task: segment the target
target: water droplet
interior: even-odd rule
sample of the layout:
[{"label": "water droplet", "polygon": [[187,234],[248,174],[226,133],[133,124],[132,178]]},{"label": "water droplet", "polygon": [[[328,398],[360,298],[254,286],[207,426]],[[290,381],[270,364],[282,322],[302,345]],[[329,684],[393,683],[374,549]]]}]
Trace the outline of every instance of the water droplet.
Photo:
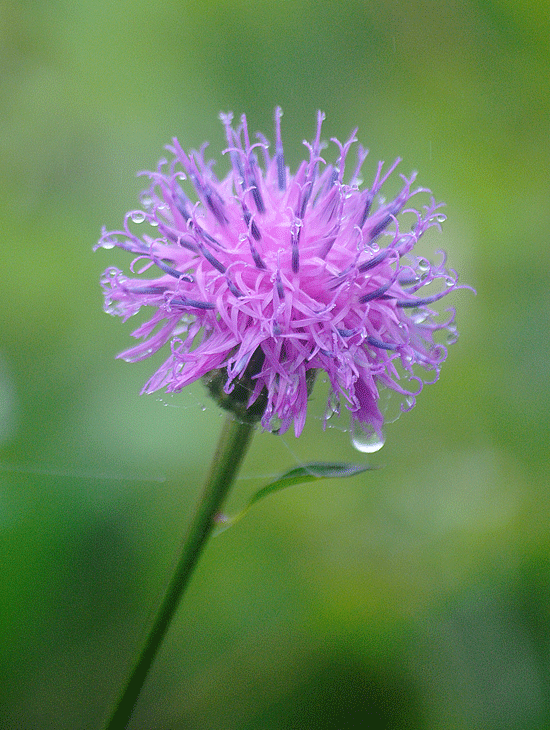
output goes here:
[{"label": "water droplet", "polygon": [[325,420],[330,419],[333,415],[340,416],[340,401],[339,397],[335,392],[331,392],[328,399],[327,407],[325,413]]},{"label": "water droplet", "polygon": [[421,272],[425,272],[429,270],[430,269],[430,265],[427,259],[421,257],[418,261],[417,266],[419,271]]},{"label": "water droplet", "polygon": [[139,211],[135,211],[130,214],[130,217],[133,222],[137,224],[141,223],[145,221],[145,216],[143,212]]},{"label": "water droplet", "polygon": [[380,393],[379,408],[384,417],[384,424],[393,423],[398,420],[403,411],[401,406],[403,398],[401,394],[391,389],[383,389]]},{"label": "water droplet", "polygon": [[282,426],[282,422],[281,419],[276,416],[272,416],[269,422],[269,425],[267,430],[274,434],[278,434]]},{"label": "water droplet", "polygon": [[454,285],[455,284],[455,280],[451,276],[447,276],[446,278],[445,276],[445,285],[448,287],[450,287]]},{"label": "water droplet", "polygon": [[443,214],[439,214],[435,216],[436,221],[440,222],[441,223],[445,221],[446,220],[446,216]]},{"label": "water droplet", "polygon": [[101,243],[102,248],[109,250],[114,248],[115,246],[115,242],[111,240],[106,240]]},{"label": "water droplet", "polygon": [[373,453],[381,449],[385,442],[385,437],[375,431],[373,427],[369,424],[364,425],[356,419],[353,419],[351,434],[352,446],[362,453]]},{"label": "water droplet", "polygon": [[459,336],[458,332],[456,327],[448,327],[448,333],[446,339],[446,343],[450,345],[455,343],[457,340]]}]

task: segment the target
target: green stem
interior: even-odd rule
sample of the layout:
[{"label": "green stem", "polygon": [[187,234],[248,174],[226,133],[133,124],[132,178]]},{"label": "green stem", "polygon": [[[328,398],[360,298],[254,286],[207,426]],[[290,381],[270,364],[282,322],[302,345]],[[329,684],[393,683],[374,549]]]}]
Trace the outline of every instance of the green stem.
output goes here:
[{"label": "green stem", "polygon": [[245,455],[252,436],[254,425],[237,421],[230,413],[224,425],[196,513],[184,540],[176,567],[146,640],[125,688],[109,721],[104,727],[105,730],[121,730],[127,726],[145,680],[199,558],[202,550],[214,526],[214,520],[232,484]]}]

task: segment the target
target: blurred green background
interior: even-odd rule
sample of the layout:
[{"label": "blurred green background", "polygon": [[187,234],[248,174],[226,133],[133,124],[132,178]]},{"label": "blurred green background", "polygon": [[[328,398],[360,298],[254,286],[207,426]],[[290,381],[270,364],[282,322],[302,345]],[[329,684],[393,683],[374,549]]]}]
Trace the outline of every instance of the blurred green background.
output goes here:
[{"label": "blurred green background", "polygon": [[[286,158],[293,169],[303,153],[302,139],[312,137],[318,107],[327,113],[323,136],[344,138],[358,124],[360,141],[372,150],[363,170],[368,183],[379,159],[405,158],[399,171],[419,170],[419,182],[448,204],[443,235],[426,236],[426,251],[446,248],[451,266],[479,291],[453,294],[461,337],[451,349],[439,383],[425,389],[414,410],[387,428],[387,445],[368,461],[382,468],[356,478],[295,487],[262,501],[242,522],[210,543],[133,717],[131,730],[344,730],[357,727],[434,730],[550,728],[550,599],[548,453],[550,389],[549,289],[550,165],[550,5],[540,0],[343,1],[309,0],[194,2],[4,0],[0,1],[0,166],[2,258],[0,373],[0,728],[10,730],[94,730],[110,708],[171,565],[217,439],[222,420],[199,385],[175,397],[138,395],[154,364],[116,362],[113,355],[130,344],[130,325],[103,315],[98,278],[105,266],[130,259],[116,251],[91,252],[102,225],[117,229],[144,185],[134,174],[154,167],[174,134],[186,149],[209,139],[215,156],[224,145],[218,111],[247,112],[250,127],[272,137],[273,108],[282,105]],[[321,430],[323,395],[317,391],[304,437],[257,435],[227,510],[236,510],[266,478],[308,459],[364,461],[340,429]]]}]

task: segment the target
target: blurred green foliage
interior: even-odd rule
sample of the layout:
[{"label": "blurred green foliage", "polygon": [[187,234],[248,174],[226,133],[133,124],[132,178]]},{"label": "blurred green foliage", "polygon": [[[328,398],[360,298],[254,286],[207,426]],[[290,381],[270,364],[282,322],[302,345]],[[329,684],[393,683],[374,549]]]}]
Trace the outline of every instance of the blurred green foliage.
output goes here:
[{"label": "blurred green foliage", "polygon": [[[368,461],[384,468],[354,478],[292,488],[261,502],[238,525],[211,541],[133,717],[131,730],[330,730],[360,727],[433,730],[539,730],[549,727],[550,598],[548,456],[550,391],[549,298],[548,290],[550,194],[550,7],[538,0],[350,0],[133,1],[1,0],[0,5],[0,166],[2,257],[0,379],[0,726],[9,730],[90,730],[99,726],[116,695],[170,566],[209,461],[222,422],[199,385],[176,397],[137,395],[155,364],[114,361],[114,354],[128,346],[129,327],[102,314],[98,275],[120,252],[90,252],[103,224],[115,229],[143,186],[135,171],[153,168],[173,135],[187,148],[209,139],[215,152],[224,146],[218,111],[247,112],[250,126],[270,135],[274,106],[282,105],[286,159],[293,167],[302,153],[301,140],[312,136],[317,108],[327,112],[325,135],[343,138],[358,124],[360,141],[371,148],[364,179],[380,160],[403,156],[402,172],[419,169],[419,181],[448,204],[443,236],[426,236],[426,251],[445,247],[451,264],[479,292],[454,294],[461,338],[451,351],[439,383],[426,388],[415,409],[389,428],[386,447]],[[311,416],[302,439],[258,434],[227,511],[243,507],[255,488],[303,460],[361,461],[342,430],[321,430],[322,382],[313,397]]]}]

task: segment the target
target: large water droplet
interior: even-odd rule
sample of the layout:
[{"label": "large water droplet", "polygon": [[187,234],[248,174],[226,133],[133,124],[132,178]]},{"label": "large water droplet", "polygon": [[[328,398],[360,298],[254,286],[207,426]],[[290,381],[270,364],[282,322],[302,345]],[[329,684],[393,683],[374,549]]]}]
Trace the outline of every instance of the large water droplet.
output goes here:
[{"label": "large water droplet", "polygon": [[385,442],[385,436],[377,433],[371,425],[364,425],[359,421],[354,419],[352,424],[351,435],[352,444],[354,448],[363,453],[373,453],[381,449]]},{"label": "large water droplet", "polygon": [[145,218],[145,215],[140,211],[135,211],[130,214],[131,219],[134,223],[138,224],[144,222]]}]

